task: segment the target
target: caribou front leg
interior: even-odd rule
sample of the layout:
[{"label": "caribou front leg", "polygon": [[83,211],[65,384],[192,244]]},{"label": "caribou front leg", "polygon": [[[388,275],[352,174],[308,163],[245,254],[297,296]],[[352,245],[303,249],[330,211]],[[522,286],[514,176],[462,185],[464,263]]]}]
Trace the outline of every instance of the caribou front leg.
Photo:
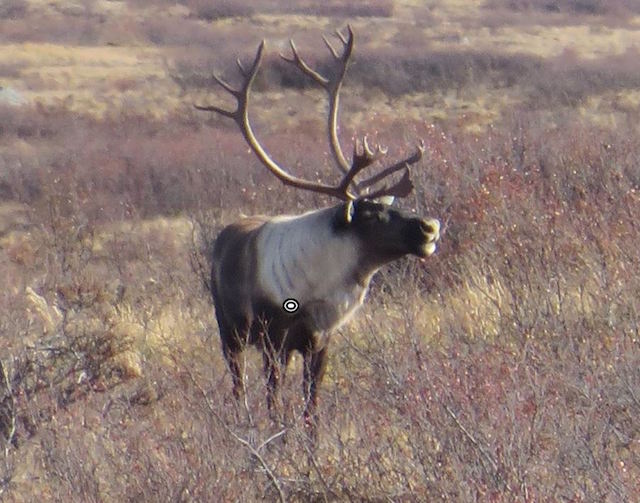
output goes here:
[{"label": "caribou front leg", "polygon": [[279,389],[286,373],[286,368],[290,358],[291,353],[285,346],[278,351],[271,349],[264,349],[263,354],[263,360],[265,376],[267,380],[267,403],[269,412],[273,420],[282,420],[279,396]]},{"label": "caribou front leg", "polygon": [[318,422],[317,411],[317,391],[325,373],[327,361],[327,350],[325,346],[322,350],[315,351],[311,348],[304,353],[303,376],[303,390],[305,401],[305,407],[303,415],[305,424],[308,429],[311,440],[315,443],[317,436],[317,426]]}]

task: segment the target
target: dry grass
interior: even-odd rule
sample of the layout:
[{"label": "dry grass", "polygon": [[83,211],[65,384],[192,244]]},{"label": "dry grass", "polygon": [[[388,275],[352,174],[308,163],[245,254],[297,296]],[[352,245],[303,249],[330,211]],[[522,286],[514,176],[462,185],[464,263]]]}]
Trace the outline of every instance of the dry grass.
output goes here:
[{"label": "dry grass", "polygon": [[[181,95],[174,82],[176,74],[196,72],[207,76],[213,67],[225,69],[237,54],[249,54],[258,42],[254,25],[281,50],[286,49],[286,36],[293,36],[307,52],[318,54],[319,35],[336,27],[333,19],[319,14],[311,3],[307,15],[303,7],[287,11],[271,1],[254,7],[254,15],[247,17],[214,17],[205,23],[198,12],[198,2],[168,5],[162,2],[127,2],[88,1],[83,3],[57,2],[29,2],[29,7],[18,20],[6,18],[1,30],[0,73],[3,87],[14,89],[27,103],[60,106],[101,116],[122,109],[160,116],[182,110],[189,96]],[[640,43],[634,27],[598,25],[599,18],[587,17],[582,24],[537,23],[525,12],[505,23],[492,25],[497,14],[481,2],[451,1],[428,7],[412,2],[396,2],[395,8],[382,1],[370,7],[386,11],[386,17],[356,17],[350,21],[358,34],[358,55],[367,65],[381,54],[393,66],[398,50],[408,53],[405,59],[407,67],[427,68],[422,75],[405,75],[388,84],[384,90],[386,94],[417,95],[427,87],[429,105],[416,108],[416,96],[407,103],[396,100],[392,106],[405,108],[405,113],[438,119],[443,115],[457,117],[482,128],[528,92],[527,84],[510,75],[492,75],[491,65],[487,68],[486,57],[520,59],[536,73],[535,58],[574,57],[573,64],[580,67],[583,61],[604,59],[627,53]],[[427,69],[442,67],[442,54],[454,55],[449,64],[457,68],[438,86],[438,74]],[[356,75],[355,85],[362,81],[369,87],[372,81],[380,85],[385,80],[376,72],[369,79]],[[615,110],[617,99],[601,93],[601,108]],[[340,2],[322,8],[335,9],[334,18],[344,16]],[[279,86],[283,77],[276,74],[266,77],[278,79],[273,84]],[[466,81],[459,81],[460,68],[467,72]],[[227,2],[232,11],[238,2]],[[352,93],[362,93],[357,85]]]},{"label": "dry grass", "polygon": [[104,116],[119,110],[130,108],[157,115],[163,115],[181,105],[175,85],[167,78],[165,64],[162,54],[153,48],[137,47],[71,47],[48,43],[5,44],[0,59],[0,65],[17,68],[14,74],[4,79],[3,85],[14,89],[28,103],[49,106],[63,106],[68,109]]},{"label": "dry grass", "polygon": [[[0,84],[25,96],[22,106],[0,104],[0,269],[6,285],[0,297],[0,357],[9,379],[0,378],[0,431],[6,440],[0,453],[0,498],[5,501],[455,501],[633,501],[640,498],[640,373],[638,224],[640,201],[636,60],[636,33],[614,13],[569,15],[542,11],[531,1],[523,15],[499,2],[466,2],[375,2],[382,15],[352,20],[359,41],[344,95],[342,139],[367,132],[396,154],[421,137],[429,153],[414,174],[416,193],[404,204],[445,223],[441,249],[426,265],[406,259],[380,272],[364,310],[332,340],[329,371],[321,392],[319,446],[311,451],[300,418],[300,360],[293,361],[283,391],[285,419],[274,423],[267,414],[259,355],[247,352],[247,403],[234,403],[206,285],[209,247],[218,230],[239,214],[295,212],[327,203],[280,187],[260,169],[233,128],[222,120],[194,114],[189,102],[215,101],[207,72],[215,65],[233,80],[232,56],[249,57],[259,37],[268,37],[274,54],[292,34],[313,63],[326,68],[326,54],[318,45],[320,31],[342,25],[344,2],[327,18],[317,11],[288,13],[275,2],[257,3],[250,17],[213,16],[198,11],[199,1],[171,5],[160,1],[13,2],[12,20],[0,19]],[[332,169],[323,136],[323,95],[270,56],[257,84],[254,104],[256,129],[272,153],[302,176],[324,176]],[[117,23],[116,44],[105,33]]]}]

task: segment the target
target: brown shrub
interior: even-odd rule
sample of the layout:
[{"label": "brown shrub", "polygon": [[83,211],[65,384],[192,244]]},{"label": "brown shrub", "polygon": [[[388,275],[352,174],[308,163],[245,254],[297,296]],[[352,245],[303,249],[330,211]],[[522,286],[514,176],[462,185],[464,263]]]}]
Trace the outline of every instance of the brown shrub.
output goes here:
[{"label": "brown shrub", "polygon": [[640,10],[636,2],[629,0],[553,0],[491,0],[486,3],[486,6],[492,8],[505,7],[517,11],[533,11],[537,10],[553,13],[564,13],[588,15],[604,15],[627,16],[631,14],[637,14]]},{"label": "brown shrub", "polygon": [[9,19],[16,20],[25,17],[27,13],[29,8],[29,3],[25,0],[5,0],[0,6],[0,19]]},{"label": "brown shrub", "polygon": [[250,17],[255,11],[255,7],[245,2],[241,2],[230,0],[212,2],[208,0],[185,0],[184,3],[191,11],[194,17],[210,22],[220,19],[235,17]]},{"label": "brown shrub", "polygon": [[[107,221],[134,220],[155,212],[202,211],[201,227],[212,237],[230,208],[273,213],[306,205],[292,194],[275,199],[264,193],[243,198],[241,188],[263,183],[260,168],[233,169],[244,163],[243,144],[225,129],[199,129],[187,121],[166,123],[121,117],[116,123],[79,122],[93,133],[93,142],[74,143],[73,126],[40,137],[40,119],[32,117],[31,137],[54,142],[64,138],[68,156],[85,152],[71,169],[59,161],[56,173],[63,183],[42,185],[32,218],[43,223],[43,255],[23,273],[29,286],[39,277],[32,301],[3,296],[4,326],[20,337],[7,348],[18,407],[18,447],[9,449],[8,468],[26,451],[44,467],[46,489],[60,499],[85,500],[108,494],[117,500],[219,497],[225,499],[441,499],[494,501],[576,499],[633,500],[637,494],[638,430],[640,363],[636,331],[639,266],[637,259],[637,142],[614,131],[599,129],[571,117],[550,125],[536,112],[523,110],[480,136],[416,124],[430,149],[422,169],[413,170],[418,194],[408,204],[445,222],[442,249],[425,265],[405,260],[379,275],[364,312],[334,339],[329,376],[322,390],[319,450],[310,452],[300,423],[299,372],[295,362],[283,391],[285,423],[272,423],[265,406],[264,385],[255,355],[249,354],[247,404],[234,404],[204,287],[169,231],[139,236],[123,229],[97,256],[92,241],[101,235],[98,218],[91,217],[91,205],[128,200],[131,213],[112,213]],[[188,334],[176,333],[158,349],[146,348],[141,379],[124,373],[115,356],[129,347],[119,346],[103,312],[134,307],[149,335],[162,306],[171,305],[194,319]],[[23,320],[19,314],[39,299],[61,311],[57,322],[54,310],[45,335],[45,316]],[[291,136],[273,133],[265,137],[273,151],[291,149]],[[16,118],[4,132],[13,135],[27,118]],[[79,325],[81,319],[103,319],[99,325]],[[38,351],[17,341],[37,341]],[[107,276],[118,281],[107,289]]]}]

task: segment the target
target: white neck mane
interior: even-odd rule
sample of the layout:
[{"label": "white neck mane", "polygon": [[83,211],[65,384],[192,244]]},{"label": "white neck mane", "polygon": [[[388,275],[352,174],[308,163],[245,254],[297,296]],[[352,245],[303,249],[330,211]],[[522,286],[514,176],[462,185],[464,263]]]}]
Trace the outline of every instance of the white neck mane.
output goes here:
[{"label": "white neck mane", "polygon": [[337,234],[331,225],[337,208],[333,207],[307,213],[296,217],[285,216],[272,219],[261,228],[256,247],[258,268],[257,272],[259,289],[274,303],[280,306],[287,299],[294,298],[302,306],[315,313],[318,328],[326,330],[343,322],[364,300],[370,275],[364,285],[357,282],[357,274],[360,258],[360,253],[357,240],[348,232]]}]

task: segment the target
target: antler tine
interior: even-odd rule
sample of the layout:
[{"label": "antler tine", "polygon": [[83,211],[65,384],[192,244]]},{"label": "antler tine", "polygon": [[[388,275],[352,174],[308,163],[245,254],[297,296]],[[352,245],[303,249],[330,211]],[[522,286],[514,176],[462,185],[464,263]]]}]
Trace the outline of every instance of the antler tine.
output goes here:
[{"label": "antler tine", "polygon": [[241,90],[238,90],[234,88],[223,79],[215,74],[213,74],[212,77],[215,81],[218,84],[235,97],[237,97],[241,94]]},{"label": "antler tine", "polygon": [[386,149],[382,149],[379,144],[374,151],[368,144],[368,137],[365,135],[362,140],[362,153],[359,152],[357,138],[354,143],[354,147],[352,161],[352,170],[359,172],[366,167],[374,163],[386,154]]},{"label": "antler tine", "polygon": [[[218,113],[226,117],[231,118],[235,118],[237,111],[231,111],[215,106],[206,106],[194,105],[196,109],[204,111],[210,111]],[[234,88],[224,80],[220,77],[214,74],[213,73],[212,77],[216,83],[217,83],[222,87],[228,92],[237,98],[240,92]]]},{"label": "antler tine", "polygon": [[368,143],[368,139],[367,135],[364,135],[363,140],[363,146],[364,154],[369,158],[373,158],[374,161],[378,159],[381,156],[386,155],[388,149],[383,147],[379,144],[376,145],[375,150],[372,150]]},{"label": "antler tine", "polygon": [[416,163],[422,159],[425,151],[425,146],[423,141],[420,141],[415,152],[410,156],[405,159],[401,160],[386,168],[380,172],[358,183],[356,188],[358,192],[377,183],[387,177],[400,170]]},{"label": "antler tine", "polygon": [[234,120],[238,126],[245,139],[258,158],[283,184],[336,197],[342,200],[354,199],[356,197],[348,191],[348,187],[343,188],[341,184],[336,186],[322,184],[299,178],[292,175],[276,163],[264,149],[257,139],[253,131],[249,120],[248,111],[250,90],[262,60],[265,43],[264,39],[259,46],[254,61],[248,70],[238,61],[238,66],[243,76],[243,81],[240,89],[236,89],[215,74],[213,79],[237,100],[237,107],[233,112],[213,105],[209,106],[194,105],[196,109],[204,111],[212,111]]},{"label": "antler tine", "polygon": [[239,58],[237,58],[236,61],[236,63],[242,75],[246,78],[247,76],[247,72]]},{"label": "antler tine", "polygon": [[344,176],[348,173],[351,167],[342,150],[337,133],[337,125],[339,102],[339,93],[353,48],[354,40],[353,31],[348,24],[346,37],[337,30],[336,33],[343,45],[343,51],[341,55],[330,43],[326,37],[322,37],[332,55],[339,63],[336,73],[333,77],[327,78],[309,66],[300,55],[293,41],[290,41],[293,57],[281,56],[284,60],[295,65],[304,73],[310,77],[326,91],[329,97],[328,134],[331,147],[337,165]]},{"label": "antler tine", "polygon": [[[344,46],[348,45],[348,38],[343,35],[339,30],[336,30],[335,34],[342,42]],[[347,28],[348,32],[352,37],[352,30],[350,25],[348,23]]]},{"label": "antler tine", "polygon": [[297,66],[307,75],[313,79],[317,83],[321,86],[325,88],[329,85],[328,79],[323,76],[319,73],[311,68],[300,56],[296,46],[293,40],[289,40],[289,43],[292,50],[293,57],[289,58],[282,54],[280,54],[281,58],[288,62]]},{"label": "antler tine", "polygon": [[323,35],[322,38],[325,44],[335,59],[341,59],[340,55],[338,53],[334,47],[332,46],[327,37]]},{"label": "antler tine", "polygon": [[204,111],[213,111],[230,118],[232,118],[242,127],[240,122],[243,116],[242,109],[247,107],[250,88],[254,80],[261,62],[265,43],[264,39],[259,46],[254,60],[248,72],[238,58],[236,62],[244,78],[244,80],[240,89],[236,89],[219,76],[213,73],[213,79],[230,94],[236,98],[237,102],[237,107],[235,111],[229,111],[216,106],[208,106],[194,105],[196,109]]},{"label": "antler tine", "polygon": [[405,172],[400,180],[389,188],[385,186],[374,192],[367,195],[367,198],[374,199],[384,196],[393,196],[399,198],[407,197],[414,189],[414,185],[410,178],[408,167],[405,162]]},{"label": "antler tine", "polygon": [[[341,186],[345,187],[349,187],[357,175],[365,168],[369,166],[378,160],[386,154],[386,149],[384,149],[379,145],[377,145],[374,151],[369,145],[367,136],[365,135],[362,140],[362,152],[359,151],[359,143],[357,139],[354,142],[352,161],[351,167],[342,179]],[[356,194],[360,195],[359,187],[354,187]]]}]

